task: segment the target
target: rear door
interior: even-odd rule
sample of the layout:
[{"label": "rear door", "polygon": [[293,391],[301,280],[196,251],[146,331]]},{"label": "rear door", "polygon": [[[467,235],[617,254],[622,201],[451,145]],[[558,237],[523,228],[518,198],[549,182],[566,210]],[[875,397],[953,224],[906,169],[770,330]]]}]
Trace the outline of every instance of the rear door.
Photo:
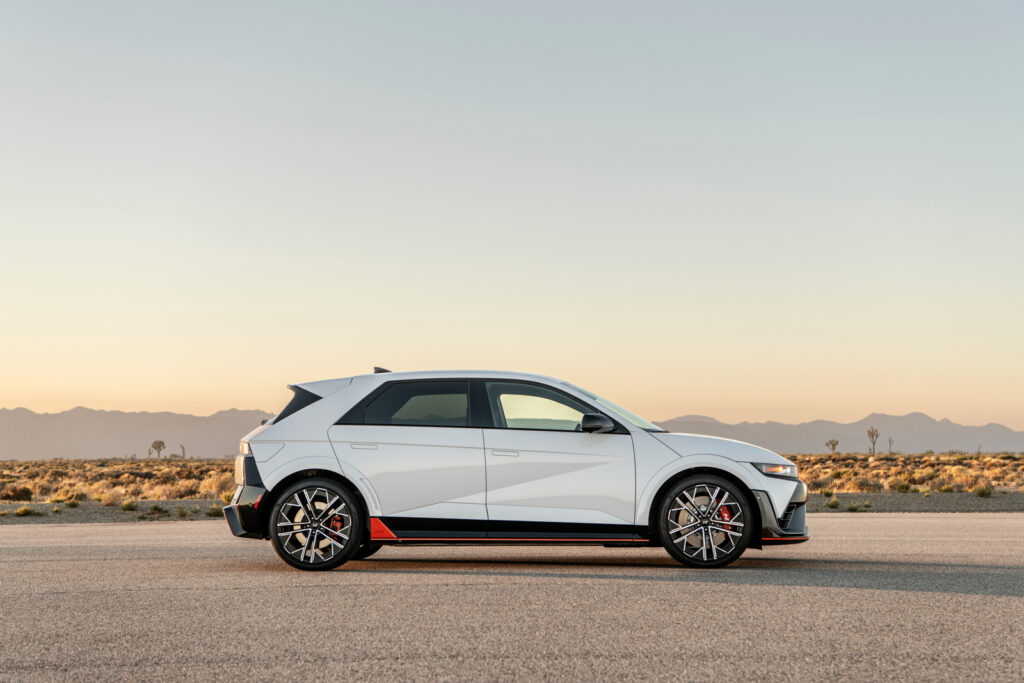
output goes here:
[{"label": "rear door", "polygon": [[485,468],[482,429],[473,426],[467,380],[419,380],[389,382],[357,405],[329,429],[329,436],[338,458],[358,470],[370,485],[385,516],[450,519],[486,520]]},{"label": "rear door", "polygon": [[602,412],[550,386],[525,382],[488,380],[481,383],[483,398],[492,416],[493,428],[483,429],[487,468],[487,508],[490,521],[543,522],[613,525],[634,525],[635,476],[632,438],[626,429],[619,427],[615,433],[585,433],[580,430],[582,414]]}]

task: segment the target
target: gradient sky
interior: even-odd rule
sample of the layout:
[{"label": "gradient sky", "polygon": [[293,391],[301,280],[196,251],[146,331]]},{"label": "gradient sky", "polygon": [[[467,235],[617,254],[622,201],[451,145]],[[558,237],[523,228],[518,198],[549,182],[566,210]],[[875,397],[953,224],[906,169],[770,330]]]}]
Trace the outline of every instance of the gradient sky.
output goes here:
[{"label": "gradient sky", "polygon": [[1020,86],[1024,8],[1019,2],[657,2],[91,3],[31,1],[0,4],[0,406],[55,411],[76,407],[209,413],[227,407],[279,409],[287,399],[286,383],[361,373],[378,364],[395,369],[490,368],[534,371],[565,377],[654,420],[695,412],[727,420],[859,419],[869,412],[922,412],[967,423],[1001,422],[1024,429],[1024,93]]}]

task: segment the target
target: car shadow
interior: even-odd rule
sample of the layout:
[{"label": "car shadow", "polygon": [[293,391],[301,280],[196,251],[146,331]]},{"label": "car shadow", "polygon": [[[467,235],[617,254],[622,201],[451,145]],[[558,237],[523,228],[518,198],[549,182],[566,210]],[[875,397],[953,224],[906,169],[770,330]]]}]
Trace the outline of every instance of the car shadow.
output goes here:
[{"label": "car shadow", "polygon": [[880,590],[1015,597],[1024,597],[1024,568],[1017,566],[984,565],[959,563],[797,558],[742,558],[725,569],[693,569],[680,566],[668,557],[640,557],[633,559],[595,557],[591,560],[560,558],[513,559],[459,558],[440,561],[409,558],[389,558],[385,556],[348,564],[336,571],[348,573],[371,574],[376,573],[433,576],[552,578],[580,581],[614,581],[708,583],[739,585],[815,587]]}]

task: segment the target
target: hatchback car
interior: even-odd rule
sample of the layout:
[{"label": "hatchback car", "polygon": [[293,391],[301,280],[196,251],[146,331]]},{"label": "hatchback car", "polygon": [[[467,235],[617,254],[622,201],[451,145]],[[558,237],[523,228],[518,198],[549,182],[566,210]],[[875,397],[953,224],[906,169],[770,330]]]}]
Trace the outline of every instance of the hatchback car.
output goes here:
[{"label": "hatchback car", "polygon": [[679,563],[692,567],[722,567],[736,560],[748,547],[808,541],[805,519],[806,490],[793,463],[764,448],[723,438],[671,433],[590,392],[552,377],[512,372],[448,371],[390,373],[379,368],[372,374],[293,385],[293,397],[280,414],[243,437],[235,464],[236,492],[224,513],[235,536],[270,540],[279,556],[294,568],[326,571],[354,559],[365,559],[387,544],[593,544],[621,547],[663,546]]}]

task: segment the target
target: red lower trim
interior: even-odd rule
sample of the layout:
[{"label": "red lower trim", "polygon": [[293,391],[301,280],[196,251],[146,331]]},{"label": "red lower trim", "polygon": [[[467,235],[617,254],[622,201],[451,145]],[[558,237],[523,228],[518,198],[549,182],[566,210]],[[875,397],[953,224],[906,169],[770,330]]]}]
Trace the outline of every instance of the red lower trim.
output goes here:
[{"label": "red lower trim", "polygon": [[805,536],[803,537],[766,537],[762,538],[762,543],[776,544],[791,543],[796,543],[808,541],[809,537]]},{"label": "red lower trim", "polygon": [[370,519],[370,541],[396,540],[397,536],[378,518],[372,516]]},{"label": "red lower trim", "polygon": [[[449,542],[486,542],[507,543],[532,542],[579,543],[650,543],[649,539],[598,538],[529,538],[507,537],[495,538],[489,537],[392,537],[388,540],[399,542],[436,541]],[[385,540],[374,537],[370,540]]]}]

